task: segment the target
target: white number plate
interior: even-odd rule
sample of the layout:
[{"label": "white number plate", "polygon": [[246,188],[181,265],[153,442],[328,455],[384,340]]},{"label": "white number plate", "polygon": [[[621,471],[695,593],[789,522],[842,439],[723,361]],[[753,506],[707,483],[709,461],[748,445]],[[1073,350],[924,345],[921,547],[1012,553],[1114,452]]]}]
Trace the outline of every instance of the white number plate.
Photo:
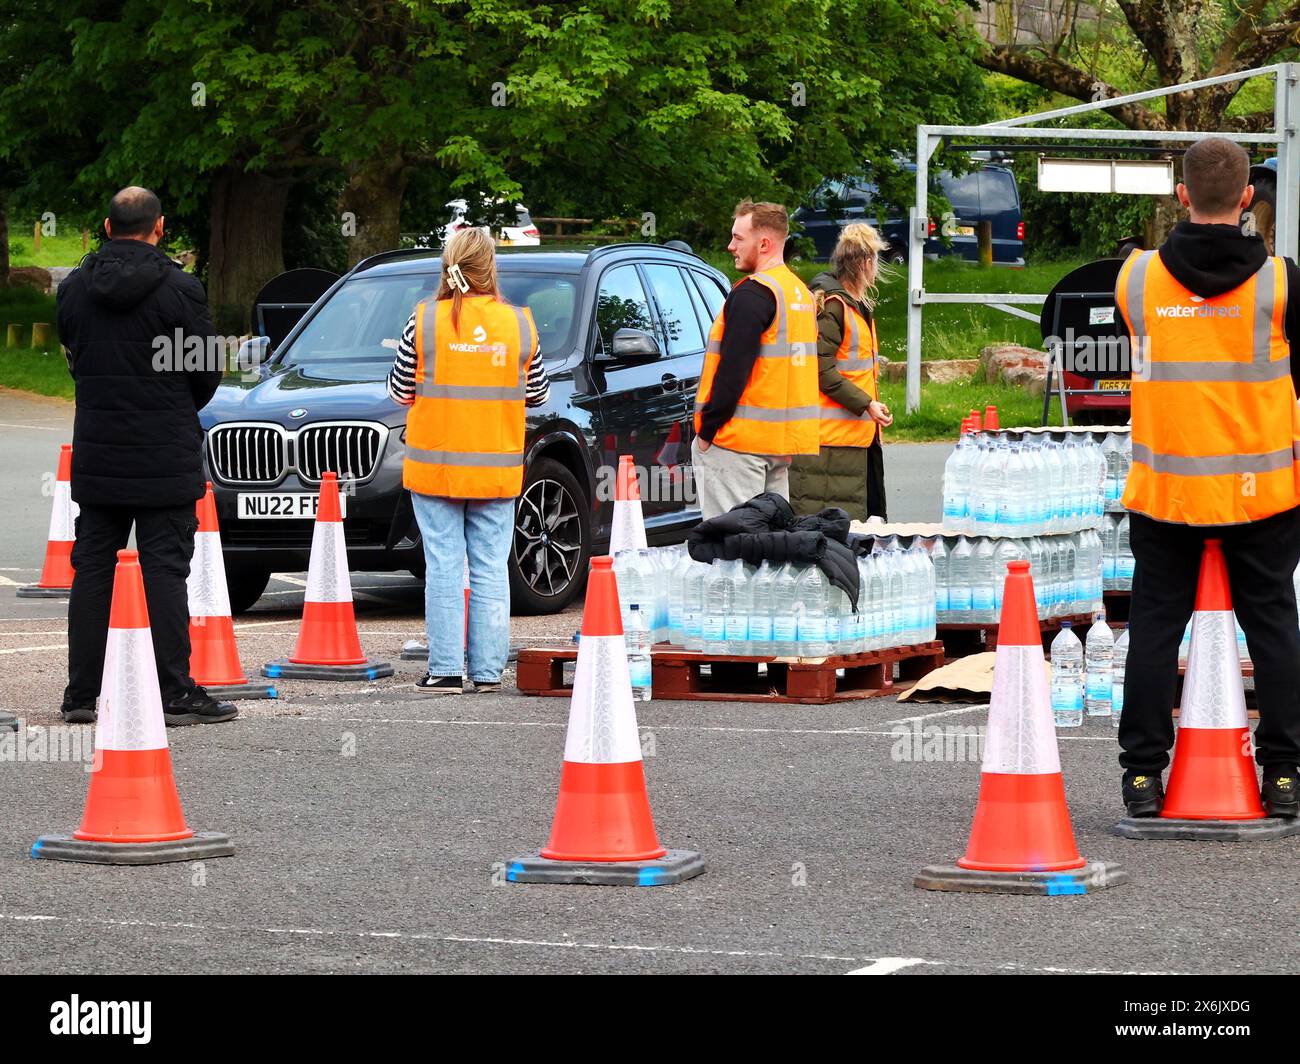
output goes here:
[{"label": "white number plate", "polygon": [[[318,500],[318,494],[280,492],[238,492],[237,497],[237,512],[240,520],[285,519],[314,519]],[[346,495],[340,494],[339,498],[342,517],[346,515]]]}]

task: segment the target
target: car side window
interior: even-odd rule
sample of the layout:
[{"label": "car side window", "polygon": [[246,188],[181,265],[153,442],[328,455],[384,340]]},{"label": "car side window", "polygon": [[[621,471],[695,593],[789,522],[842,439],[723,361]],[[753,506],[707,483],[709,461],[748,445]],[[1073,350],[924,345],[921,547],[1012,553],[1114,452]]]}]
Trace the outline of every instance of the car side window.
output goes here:
[{"label": "car side window", "polygon": [[710,317],[710,321],[716,320],[725,303],[727,292],[710,276],[693,270],[690,271],[699,291],[702,295]]},{"label": "car side window", "polygon": [[613,267],[602,276],[596,299],[596,333],[598,350],[610,351],[614,334],[621,328],[636,329],[657,334],[648,299],[635,266],[629,264]]},{"label": "car side window", "polygon": [[686,280],[677,266],[659,263],[645,265],[644,269],[662,320],[667,340],[667,353],[671,356],[701,352],[704,348],[704,339],[699,322],[693,310]]}]

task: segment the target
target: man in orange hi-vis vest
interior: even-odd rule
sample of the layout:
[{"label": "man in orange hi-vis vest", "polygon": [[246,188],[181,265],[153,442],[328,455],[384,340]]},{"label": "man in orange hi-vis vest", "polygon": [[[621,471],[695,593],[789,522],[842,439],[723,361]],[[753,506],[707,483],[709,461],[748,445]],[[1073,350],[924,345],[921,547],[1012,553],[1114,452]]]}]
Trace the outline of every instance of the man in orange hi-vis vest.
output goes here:
[{"label": "man in orange hi-vis vest", "polygon": [[1300,422],[1291,345],[1299,337],[1300,269],[1288,260],[1271,256],[1244,212],[1252,200],[1247,153],[1228,139],[1213,137],[1196,142],[1186,153],[1177,196],[1189,213],[1158,251],[1132,251],[1120,271],[1114,296],[1132,345],[1132,465],[1122,500],[1130,516],[1131,549],[1135,559],[1125,691],[1119,734],[1124,800],[1131,816],[1157,816],[1163,801],[1162,771],[1169,763],[1179,643],[1194,607],[1204,540],[1222,540],[1233,602],[1253,663],[1260,722],[1255,737],[1257,760],[1263,768],[1262,798],[1270,816],[1295,817],[1300,810],[1296,779],[1300,753],[1300,636],[1292,577],[1300,558]]},{"label": "man in orange hi-vis vest", "polygon": [[729,249],[737,269],[747,274],[731,291],[710,332],[695,409],[695,437],[692,444],[692,467],[702,516],[709,520],[769,490],[789,499],[789,470],[792,456],[819,453],[819,404],[816,309],[810,289],[784,264],[784,247],[789,228],[787,211],[782,205],[744,201],[736,207]]}]

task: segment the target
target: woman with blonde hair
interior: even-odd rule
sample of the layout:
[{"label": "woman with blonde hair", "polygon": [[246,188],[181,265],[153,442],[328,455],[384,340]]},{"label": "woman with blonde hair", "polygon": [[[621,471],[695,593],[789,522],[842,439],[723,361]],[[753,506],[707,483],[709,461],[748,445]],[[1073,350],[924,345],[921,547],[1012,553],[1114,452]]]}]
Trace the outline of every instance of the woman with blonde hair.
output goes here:
[{"label": "woman with blonde hair", "polygon": [[414,686],[424,694],[461,693],[465,688],[463,570],[468,557],[469,580],[468,667],[476,691],[497,689],[509,650],[508,560],[513,538],[516,499],[522,488],[526,406],[541,406],[549,397],[549,381],[540,355],[537,330],[529,310],[509,305],[499,291],[495,246],[486,229],[466,229],[453,234],[443,251],[437,297],[420,302],[406,324],[387,383],[391,399],[409,407],[403,480],[409,490],[425,553],[426,623],[429,649],[428,674]]},{"label": "woman with blonde hair", "polygon": [[879,400],[876,364],[878,344],[873,312],[880,253],[889,246],[876,229],[863,222],[844,226],[831,256],[831,269],[815,276],[810,283],[817,304],[820,407],[820,452],[815,456],[796,457],[790,471],[790,501],[798,514],[811,514],[827,507],[841,507],[858,521],[872,515],[887,518],[880,430],[893,422],[889,408]]}]

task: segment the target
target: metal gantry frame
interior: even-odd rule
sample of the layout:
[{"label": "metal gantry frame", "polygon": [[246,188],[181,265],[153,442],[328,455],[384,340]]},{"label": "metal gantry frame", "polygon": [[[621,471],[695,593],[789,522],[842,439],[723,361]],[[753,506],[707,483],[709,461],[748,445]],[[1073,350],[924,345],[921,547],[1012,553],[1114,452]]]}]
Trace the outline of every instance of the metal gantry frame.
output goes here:
[{"label": "metal gantry frame", "polygon": [[[1300,63],[1279,63],[1230,74],[979,125],[921,125],[917,127],[916,166],[916,202],[909,216],[906,412],[919,410],[921,398],[921,345],[923,309],[926,304],[982,304],[1037,322],[1040,316],[1023,309],[1023,305],[1043,304],[1047,294],[963,293],[926,293],[923,280],[924,252],[930,218],[927,207],[931,157],[943,139],[989,136],[1090,141],[1191,143],[1209,136],[1224,135],[1239,143],[1277,146],[1277,191],[1275,211],[1275,254],[1296,258],[1300,203],[1300,147],[1295,139],[1300,118]],[[1203,131],[1054,128],[1036,127],[1035,123],[1168,96],[1176,93],[1268,75],[1275,76],[1272,133],[1237,133],[1230,131]]]}]

